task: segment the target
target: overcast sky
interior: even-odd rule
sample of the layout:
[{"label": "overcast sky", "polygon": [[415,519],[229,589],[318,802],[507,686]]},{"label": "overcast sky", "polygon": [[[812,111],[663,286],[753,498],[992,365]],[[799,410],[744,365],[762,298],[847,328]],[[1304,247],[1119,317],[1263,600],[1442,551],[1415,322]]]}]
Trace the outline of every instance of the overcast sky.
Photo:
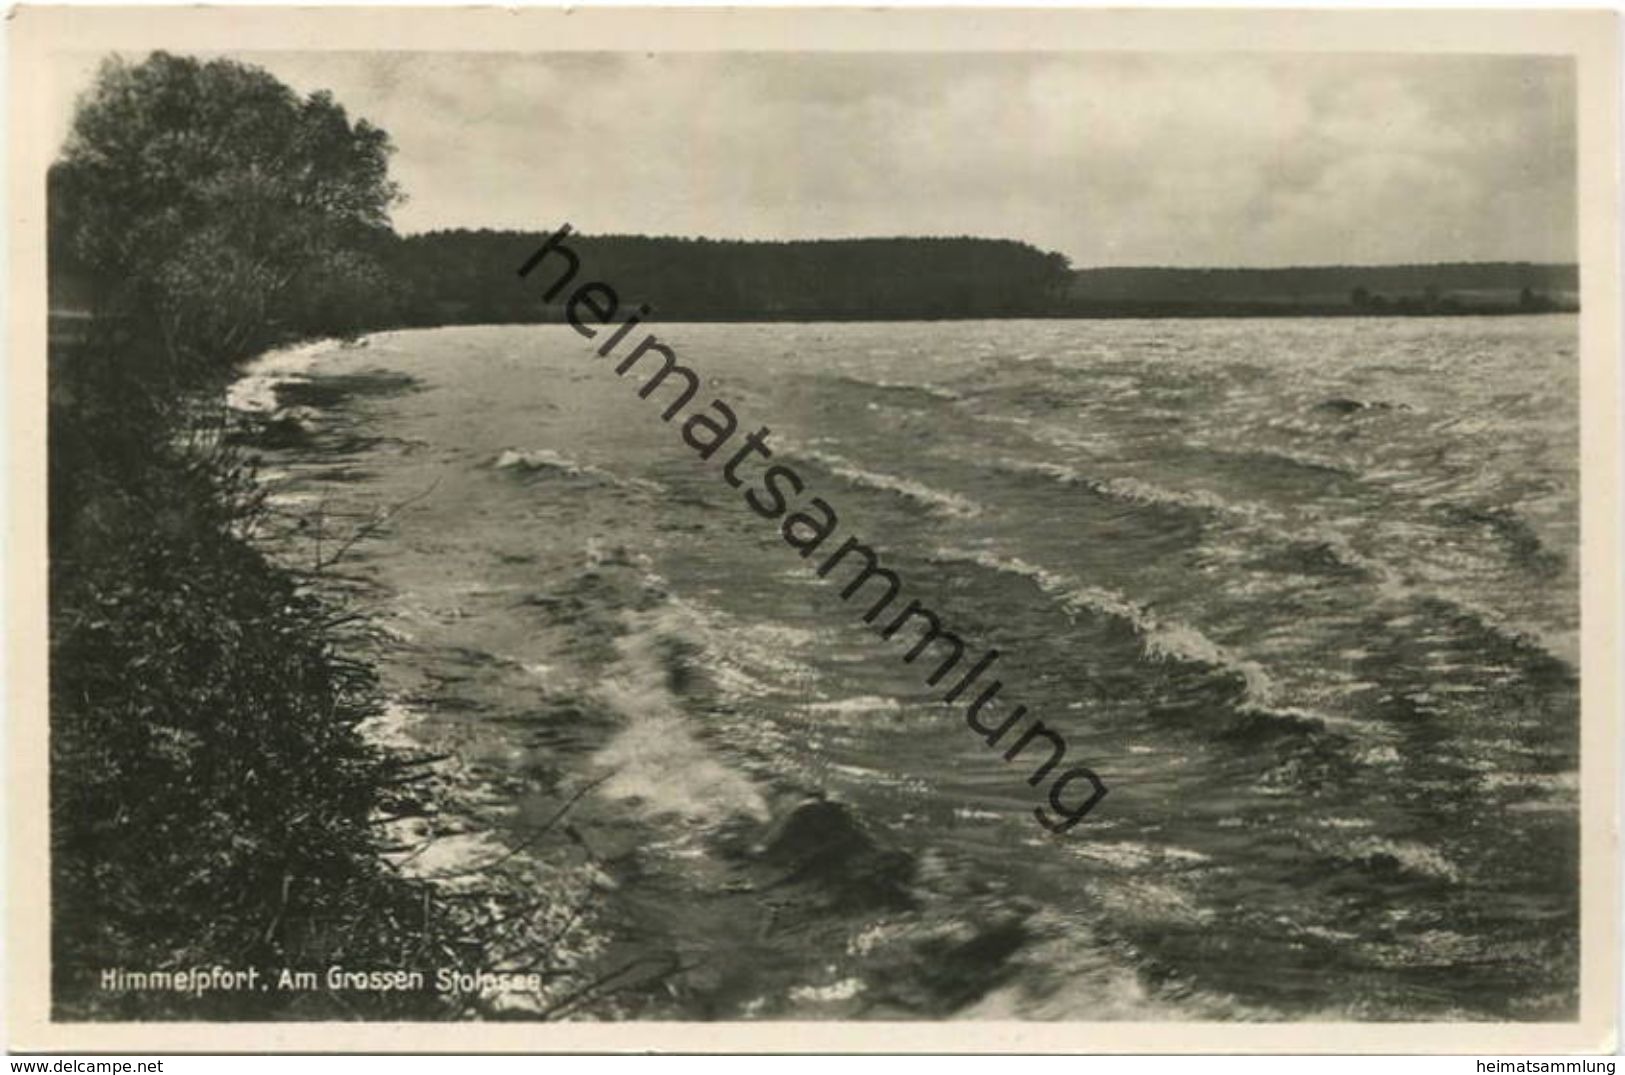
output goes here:
[{"label": "overcast sky", "polygon": [[762,238],[921,234],[1013,237],[1062,252],[1079,265],[1259,265],[1497,260],[1569,261],[1576,256],[1575,83],[1568,61],[1533,57],[1363,56],[1232,54],[423,54],[247,53],[238,58],[262,65],[301,91],[329,88],[345,106],[390,131],[398,150],[392,170],[410,198],[394,215],[402,232],[461,226],[548,229],[566,219],[580,231]]}]

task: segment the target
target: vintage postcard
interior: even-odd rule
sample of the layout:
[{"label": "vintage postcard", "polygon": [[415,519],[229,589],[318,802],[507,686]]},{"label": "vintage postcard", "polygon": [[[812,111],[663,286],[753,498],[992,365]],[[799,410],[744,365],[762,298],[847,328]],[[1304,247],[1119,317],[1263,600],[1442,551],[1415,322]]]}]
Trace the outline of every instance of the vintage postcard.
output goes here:
[{"label": "vintage postcard", "polygon": [[12,1049],[485,1051],[615,1050],[1596,1052],[1614,1049],[1618,996],[1619,464],[1617,24],[1609,12],[23,8],[10,16],[9,974]]}]

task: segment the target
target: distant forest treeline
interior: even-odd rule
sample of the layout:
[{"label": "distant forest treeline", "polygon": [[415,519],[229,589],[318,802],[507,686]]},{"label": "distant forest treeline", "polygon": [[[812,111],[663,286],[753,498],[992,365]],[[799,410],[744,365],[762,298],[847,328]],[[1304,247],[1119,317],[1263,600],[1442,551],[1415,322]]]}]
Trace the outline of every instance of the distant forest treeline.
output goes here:
[{"label": "distant forest treeline", "polygon": [[[1062,300],[1072,277],[1065,257],[1014,241],[965,238],[891,238],[773,242],[619,236],[570,236],[565,244],[582,259],[579,278],[608,282],[626,302],[647,302],[663,319],[764,320],[979,317],[1043,315]],[[547,262],[530,280],[520,281],[515,271],[545,241],[546,233],[451,230],[406,237],[388,246],[383,259],[404,300],[403,318],[413,324],[557,320],[561,303],[545,304],[539,294],[559,273]]]},{"label": "distant forest treeline", "polygon": [[[1071,268],[1064,256],[1015,241],[974,238],[886,238],[804,241],[729,241],[694,238],[572,234],[566,242],[583,266],[575,284],[591,279],[609,283],[628,306],[646,302],[660,321],[851,320],[1038,317],[1347,316],[1534,313],[1578,309],[1578,267],[1572,264],[1495,263],[1267,268]],[[558,321],[567,292],[550,304],[540,297],[561,270],[552,259],[527,280],[515,271],[545,240],[548,233],[457,229],[402,237],[382,226],[348,238],[349,257],[373,276],[365,288],[355,288],[353,269],[338,276],[353,286],[306,292],[326,299],[305,302],[304,321],[316,314],[333,328]],[[58,307],[92,306],[96,286],[79,271],[68,251],[53,250],[53,297]]]},{"label": "distant forest treeline", "polygon": [[[582,277],[610,283],[625,301],[646,303],[664,320],[801,320],[1046,317],[1442,314],[1535,312],[1577,308],[1577,266],[1501,263],[1259,269],[1113,268],[1073,270],[1064,256],[1015,241],[972,238],[889,238],[810,241],[727,241],[657,237],[572,235],[566,243],[581,259]],[[556,278],[547,272],[520,282],[513,271],[546,239],[546,232],[449,230],[385,241],[379,255],[396,290],[397,318],[407,324],[557,321],[562,303],[543,303],[538,284]]]},{"label": "distant forest treeline", "polygon": [[1099,268],[1076,271],[1067,292],[1067,304],[1081,316],[1100,311],[1135,311],[1148,315],[1198,310],[1284,312],[1439,314],[1577,309],[1579,286],[1578,266],[1571,264],[1486,262],[1379,266],[1335,266],[1250,269],[1150,268]]}]

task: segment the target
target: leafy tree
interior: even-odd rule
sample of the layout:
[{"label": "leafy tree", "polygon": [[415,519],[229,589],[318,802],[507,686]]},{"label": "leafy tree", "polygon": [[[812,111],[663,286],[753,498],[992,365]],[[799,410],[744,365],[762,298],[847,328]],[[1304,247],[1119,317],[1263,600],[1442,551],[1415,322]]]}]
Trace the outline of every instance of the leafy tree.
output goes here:
[{"label": "leafy tree", "polygon": [[[389,209],[400,197],[386,170],[391,147],[387,134],[363,120],[353,122],[327,92],[301,97],[264,70],[227,60],[204,61],[157,52],[136,65],[116,58],[104,62],[94,87],[80,103],[67,145],[50,178],[54,253],[96,282],[101,315],[138,320],[134,333],[160,340],[169,364],[183,374],[241,357],[284,337],[356,328],[380,316],[376,265],[369,249],[389,227]],[[327,296],[342,292],[354,304],[340,312]]]},{"label": "leafy tree", "polygon": [[206,63],[157,54],[138,64],[108,62],[84,101],[47,193],[53,304],[92,314],[74,334],[53,332],[49,349],[50,795],[53,1012],[59,1019],[423,1017],[445,1011],[433,994],[332,996],[258,991],[198,996],[100,989],[100,969],[199,966],[399,965],[407,951],[468,952],[469,927],[379,858],[376,815],[415,808],[395,761],[367,742],[357,726],[378,707],[376,676],[346,653],[359,644],[341,625],[353,619],[246,538],[268,521],[263,493],[203,390],[227,362],[287,336],[336,333],[382,315],[380,249],[390,241],[387,137],[319,93],[303,99],[262,71],[227,61]]}]

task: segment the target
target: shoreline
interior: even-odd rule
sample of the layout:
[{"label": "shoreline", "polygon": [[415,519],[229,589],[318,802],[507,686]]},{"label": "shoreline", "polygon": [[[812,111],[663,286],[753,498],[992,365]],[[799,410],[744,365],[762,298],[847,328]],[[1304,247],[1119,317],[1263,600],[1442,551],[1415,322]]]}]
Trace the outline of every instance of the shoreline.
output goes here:
[{"label": "shoreline", "polygon": [[[374,960],[404,943],[447,944],[446,964],[464,964],[454,917],[381,857],[373,823],[379,810],[397,809],[409,793],[411,765],[354,732],[376,713],[373,671],[344,651],[350,602],[310,588],[308,574],[267,558],[253,537],[272,516],[241,440],[245,413],[272,415],[276,389],[330,343],[318,339],[283,346],[183,387],[175,407],[135,410],[128,427],[113,428],[96,417],[155,386],[97,381],[96,372],[156,346],[143,337],[114,342],[91,338],[51,341],[51,351],[78,391],[53,399],[52,672],[53,847],[53,1007],[59,1017],[85,1020],[253,1018],[283,1020],[446,1016],[436,998],[384,995],[349,999],[264,985],[239,992],[124,989],[99,973],[112,965],[143,979],[213,965],[233,979],[344,954]],[[182,824],[190,839],[171,839]]]},{"label": "shoreline", "polygon": [[[1579,316],[1578,307],[1535,311],[1513,308],[1494,310],[1463,310],[1453,313],[1435,311],[1379,313],[1350,309],[1311,310],[1284,308],[1264,310],[1258,309],[1225,313],[1206,310],[1167,312],[1128,311],[1087,313],[1078,312],[986,314],[952,314],[884,317],[830,312],[791,316],[779,314],[698,316],[694,315],[652,316],[648,325],[715,324],[926,324],[949,322],[1181,321],[1272,321],[1283,320],[1456,321],[1466,319],[1565,316]],[[380,332],[426,330],[440,328],[568,325],[568,321],[561,317],[499,320],[442,320],[393,324],[374,330]]]},{"label": "shoreline", "polygon": [[[545,888],[551,866],[493,836],[492,819],[469,805],[492,791],[470,775],[454,744],[443,741],[425,728],[427,715],[409,696],[384,688],[378,711],[355,727],[370,745],[411,767],[411,780],[421,789],[411,810],[392,814],[381,805],[370,820],[380,838],[379,858],[407,880],[427,887],[440,901],[453,906],[479,897],[491,887],[507,890],[492,902],[515,906],[520,888]],[[305,455],[300,470],[320,469],[332,451],[319,443],[335,422],[342,401],[319,405],[283,405],[279,397],[287,387],[319,384],[322,362],[336,353],[367,348],[376,332],[350,340],[326,338],[275,348],[246,362],[227,390],[227,406],[252,445],[257,432],[292,431],[291,442],[276,438],[261,450],[280,456]],[[530,947],[554,934],[570,907],[561,899],[547,915],[550,929],[484,951],[478,966],[453,968],[385,967],[387,973],[440,977],[450,972],[471,975],[471,988],[419,990],[473,1006],[487,1015],[541,1018],[552,1000],[537,974],[522,974],[519,988],[508,979],[510,963],[536,954]],[[269,503],[298,512],[312,494],[279,492],[293,477],[282,458],[277,467],[258,480]],[[344,608],[357,604],[344,585],[319,574],[310,585]],[[284,536],[255,541],[282,569],[296,571]],[[344,655],[382,672],[389,655],[375,646],[358,645]],[[361,618],[370,629],[380,627],[377,611],[368,611]],[[468,924],[479,929],[477,914]]]},{"label": "shoreline", "polygon": [[[574,427],[555,415],[567,400],[548,395],[530,411],[553,431],[462,438],[470,414],[460,402],[508,390],[514,374],[546,381],[555,367],[588,384],[593,371],[578,370],[570,334],[507,353],[462,395],[448,391],[467,366],[442,364],[444,358],[469,354],[465,340],[433,333],[374,334],[370,351],[350,353],[336,373],[365,419],[372,442],[399,445],[401,437],[422,436],[427,454],[412,476],[374,487],[362,476],[325,489],[355,489],[373,504],[411,489],[444,462],[459,476],[441,494],[468,487],[435,515],[407,524],[421,533],[390,549],[416,558],[413,570],[399,577],[428,632],[406,643],[398,660],[417,676],[398,698],[436,710],[421,718],[439,732],[460,734],[487,767],[485,811],[497,797],[520,808],[494,824],[495,812],[480,813],[481,826],[511,849],[524,825],[544,822],[576,791],[602,774],[605,750],[648,709],[726,739],[729,725],[706,717],[729,703],[703,693],[714,650],[674,651],[679,661],[667,669],[684,692],[673,700],[659,691],[658,664],[617,664],[629,651],[659,656],[663,636],[700,637],[676,619],[622,614],[641,600],[643,568],[616,540],[612,514],[566,510],[618,496],[628,511],[647,510],[650,490],[632,483],[653,475],[591,455],[564,455],[554,450]],[[754,965],[761,989],[751,997],[706,983],[679,1005],[638,1009],[631,1019],[721,1011],[731,1018],[852,1012],[873,1019],[884,987],[865,984],[869,963],[835,981],[791,977],[808,968],[750,929],[768,898],[772,859],[787,863],[826,837],[839,846],[860,847],[861,813],[815,799],[816,786],[790,788],[773,779],[784,769],[769,761],[741,768],[773,785],[763,817],[732,823],[720,840],[686,839],[682,820],[658,815],[674,799],[653,779],[591,788],[574,808],[569,821],[600,860],[610,883],[591,903],[623,951],[635,944],[639,957],[741,944],[736,932],[755,937],[738,959]],[[1418,844],[1386,836],[1378,841],[1339,837],[1328,844],[1345,869],[1380,873],[1387,855],[1397,871],[1444,885],[1453,875]],[[457,524],[491,494],[539,526],[470,547],[442,525]],[[1155,853],[1110,835],[1083,856],[1129,872]],[[433,377],[443,397],[366,396],[365,380],[380,386],[415,375]],[[791,921],[839,944],[845,918],[808,910]],[[695,767],[655,748],[655,775],[685,775]],[[902,887],[906,897],[934,906],[934,878]],[[524,636],[492,634],[488,621],[511,611]],[[396,447],[350,462],[358,472],[399,459]],[[1283,721],[1267,733],[1319,741],[1314,729]],[[934,848],[900,837],[904,848],[940,868]],[[581,685],[625,684],[610,699]],[[509,756],[530,739],[547,739],[547,748]],[[623,639],[628,646],[590,655],[586,650]],[[617,794],[641,788],[649,801],[640,804]],[[438,576],[448,582],[431,594],[418,587]],[[399,406],[411,421],[378,421]],[[440,358],[392,361],[390,351]]]},{"label": "shoreline", "polygon": [[[591,536],[576,557],[572,535],[540,547],[527,568],[529,596],[511,595],[500,577],[479,583],[498,608],[519,600],[544,634],[553,609],[569,608],[568,637],[606,640],[607,648],[583,654],[541,646],[529,665],[456,625],[479,623],[481,612],[432,606],[408,622],[399,615],[425,598],[381,589],[380,622],[392,640],[373,657],[390,700],[369,733],[416,753],[448,755],[433,765],[434,816],[406,828],[396,855],[431,882],[449,873],[453,895],[489,890],[494,876],[527,891],[549,925],[544,940],[566,926],[581,948],[564,953],[583,978],[627,972],[627,992],[566,1009],[566,1014],[610,1019],[720,1018],[943,1018],[959,1005],[942,998],[923,1010],[888,1005],[849,969],[832,978],[826,968],[869,930],[889,940],[874,953],[878,983],[918,979],[922,997],[949,988],[927,984],[960,973],[940,938],[1010,938],[1020,914],[985,900],[966,911],[918,874],[918,851],[896,847],[851,804],[716,751],[702,716],[711,706],[729,704],[709,662],[686,654],[684,606],[635,554]],[[538,1019],[569,999],[556,990],[539,997],[505,993],[493,1014]],[[311,480],[322,465],[323,423],[358,421],[345,401],[313,419],[312,446],[298,468]],[[747,979],[721,967],[690,967],[688,955],[742,948],[753,952]],[[490,968],[530,965],[553,954],[519,941],[497,952]],[[489,459],[474,471],[504,481],[526,479]],[[336,375],[357,389],[356,410],[366,406],[356,369]],[[828,952],[790,939],[802,931],[827,940]],[[681,906],[667,906],[653,894],[675,888],[685,895]],[[667,996],[661,983],[681,975],[681,991]],[[671,691],[672,677],[690,685]]]}]

